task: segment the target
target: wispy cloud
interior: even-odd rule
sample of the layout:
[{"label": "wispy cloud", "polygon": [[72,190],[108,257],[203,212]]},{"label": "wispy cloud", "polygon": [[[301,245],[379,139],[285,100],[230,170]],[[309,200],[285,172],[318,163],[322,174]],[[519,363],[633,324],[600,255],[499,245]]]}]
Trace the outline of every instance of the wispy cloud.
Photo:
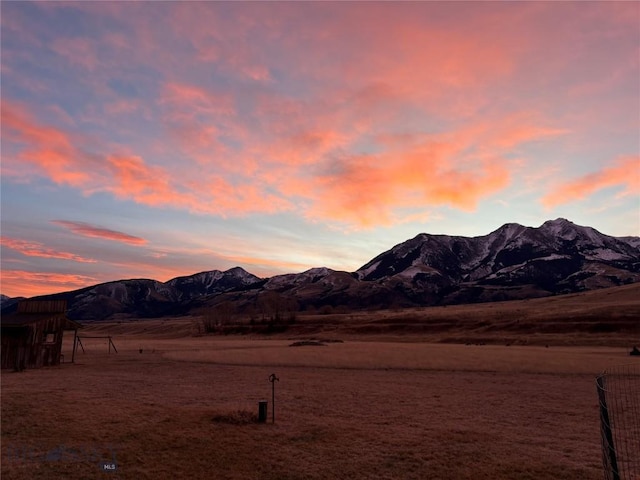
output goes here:
[{"label": "wispy cloud", "polygon": [[147,240],[143,238],[127,234],[122,232],[101,227],[82,222],[69,221],[65,220],[53,220],[52,223],[65,227],[74,233],[82,236],[105,239],[124,243],[132,245],[142,245],[147,243]]},{"label": "wispy cloud", "polygon": [[94,70],[99,62],[95,51],[94,42],[86,38],[58,38],[52,43],[51,47],[54,52],[63,57],[72,65],[76,65],[88,70]]},{"label": "wispy cloud", "polygon": [[[104,31],[90,38],[58,37],[51,47],[70,69],[81,72],[88,91],[103,92],[107,70],[93,60],[99,51],[110,67],[129,73],[131,59],[162,75],[151,84],[145,74],[131,98],[97,97],[97,111],[104,112],[105,126],[118,128],[123,112],[154,111],[144,119],[156,139],[140,150],[110,142],[95,142],[79,132],[41,123],[21,105],[3,101],[3,119],[10,139],[22,144],[9,171],[29,165],[53,181],[80,189],[86,196],[100,191],[144,205],[226,217],[293,212],[315,221],[363,227],[407,222],[401,211],[420,205],[430,208],[442,206],[468,211],[509,185],[514,167],[512,162],[530,142],[544,143],[571,132],[562,122],[552,121],[551,108],[536,101],[534,92],[546,91],[551,104],[558,96],[543,83],[551,75],[572,84],[584,82],[564,62],[569,54],[587,55],[595,39],[576,30],[554,32],[540,39],[539,28],[557,17],[557,11],[544,5],[524,4],[515,9],[476,4],[460,15],[451,16],[450,8],[439,4],[398,6],[372,5],[366,11],[351,4],[258,5],[252,16],[235,4],[225,9],[207,5],[187,9],[178,4],[162,4],[156,7],[169,21],[161,30],[137,7],[78,6],[85,14],[98,13],[121,26],[119,35]],[[537,63],[535,76],[526,58],[556,44],[553,61]],[[591,21],[594,13],[563,6],[581,25]],[[624,39],[629,27],[615,15],[607,19]],[[168,45],[169,38],[189,38],[188,45]],[[198,75],[210,64],[215,65],[215,80],[209,75]],[[576,51],[561,47],[578,35]],[[140,47],[135,52],[127,49],[127,38]],[[227,16],[237,19],[230,29]],[[249,33],[262,41],[249,41]],[[315,28],[290,28],[304,24]]]},{"label": "wispy cloud", "polygon": [[96,263],[96,260],[71,253],[49,248],[38,242],[28,241],[19,239],[4,237],[0,237],[0,244],[4,247],[14,250],[25,256],[36,257],[60,259],[69,260],[84,263]]},{"label": "wispy cloud", "polygon": [[[7,164],[6,174],[26,182],[35,175],[45,176],[57,184],[75,187],[86,195],[107,191],[119,199],[129,199],[141,204],[159,208],[166,207],[221,216],[240,215],[257,212],[271,213],[290,208],[290,202],[269,190],[265,184],[256,178],[242,178],[233,182],[216,172],[195,173],[181,165],[173,165],[170,170],[162,166],[149,164],[140,156],[128,154],[89,153],[76,146],[90,143],[88,139],[79,134],[73,135],[63,129],[39,124],[24,106],[2,101],[3,138],[17,142],[23,146],[19,153],[2,160]],[[97,144],[92,149],[110,149],[108,145]]]},{"label": "wispy cloud", "polygon": [[[99,259],[101,271],[91,271],[92,265],[65,263],[88,276],[127,275],[167,278],[169,275],[190,273],[205,257],[209,269],[236,263],[255,267],[265,273],[314,266],[307,261],[339,266],[335,251],[343,252],[340,262],[357,250],[363,257],[382,245],[382,238],[399,240],[400,232],[440,230],[461,219],[474,226],[464,230],[486,233],[482,222],[529,221],[530,216],[545,214],[544,208],[561,206],[569,212],[589,211],[589,197],[599,192],[607,211],[587,216],[604,222],[631,217],[637,213],[637,157],[623,156],[638,151],[638,2],[467,2],[462,10],[453,2],[368,3],[366,8],[351,2],[5,2],[2,7],[2,183],[10,188],[15,202],[3,202],[3,232],[32,243],[21,250],[44,253],[49,246],[40,225],[30,224],[24,209],[49,201],[58,224],[73,233],[63,249]],[[67,219],[93,219],[81,210],[128,208],[127,217],[152,224],[153,242],[110,219],[109,228]],[[8,268],[34,270],[56,262],[13,254]],[[268,227],[276,223],[281,230],[295,229],[296,243],[284,248]],[[339,249],[322,251],[316,240],[327,234]],[[112,240],[93,252],[85,236]],[[156,222],[181,224],[180,235],[160,229]],[[619,232],[629,232],[628,221],[615,220]],[[80,214],[63,214],[72,199]],[[239,239],[260,235],[260,246]],[[376,235],[365,242],[358,235]],[[194,253],[196,245],[208,250]]]},{"label": "wispy cloud", "polygon": [[265,257],[238,255],[220,255],[220,258],[226,261],[235,263],[246,266],[254,273],[257,266],[259,271],[268,271],[271,269],[276,268],[280,271],[297,271],[308,268],[308,265],[296,262],[265,258]]},{"label": "wispy cloud", "polygon": [[541,200],[542,204],[548,208],[571,202],[579,201],[605,188],[616,187],[620,189],[619,195],[633,195],[640,196],[640,156],[625,156],[614,162],[611,167],[607,167],[600,170],[583,176],[576,179],[557,183]]},{"label": "wispy cloud", "polygon": [[19,270],[2,270],[3,289],[3,293],[9,296],[30,296],[42,294],[44,292],[50,293],[88,286],[96,283],[96,279],[89,276],[61,273],[34,272]]},{"label": "wispy cloud", "polygon": [[45,175],[56,183],[80,188],[91,183],[92,178],[89,172],[96,165],[88,156],[83,157],[76,147],[76,143],[67,132],[59,128],[43,125],[35,121],[23,106],[3,99],[1,107],[2,135],[5,142],[12,141],[24,146],[16,156],[4,156],[3,161],[9,168],[9,175],[26,178],[34,173],[34,169],[39,173]]},{"label": "wispy cloud", "polygon": [[454,132],[428,135],[382,135],[378,139],[383,148],[381,153],[356,156],[347,156],[324,166],[312,176],[286,180],[283,188],[310,201],[306,214],[311,218],[328,218],[363,227],[385,224],[405,223],[406,219],[402,212],[408,208],[424,205],[426,211],[430,207],[444,205],[467,211],[473,210],[481,200],[498,192],[508,186],[512,170],[518,166],[507,156],[526,143],[564,134],[565,130],[548,127],[531,122],[526,115],[510,115],[500,120],[475,122]]}]

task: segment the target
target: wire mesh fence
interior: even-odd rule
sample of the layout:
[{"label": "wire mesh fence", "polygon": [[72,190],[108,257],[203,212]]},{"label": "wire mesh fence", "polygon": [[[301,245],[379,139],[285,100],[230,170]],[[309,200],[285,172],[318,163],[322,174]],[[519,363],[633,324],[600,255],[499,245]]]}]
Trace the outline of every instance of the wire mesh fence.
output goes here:
[{"label": "wire mesh fence", "polygon": [[604,475],[605,480],[640,480],[640,363],[635,364],[617,366],[605,370],[596,380],[599,401]]}]

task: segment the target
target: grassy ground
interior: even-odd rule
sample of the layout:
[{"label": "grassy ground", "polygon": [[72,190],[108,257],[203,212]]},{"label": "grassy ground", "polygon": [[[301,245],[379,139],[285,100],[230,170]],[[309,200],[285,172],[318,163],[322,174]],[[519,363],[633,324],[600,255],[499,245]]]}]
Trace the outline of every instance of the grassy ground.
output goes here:
[{"label": "grassy ground", "polygon": [[[104,340],[85,340],[86,353],[77,353],[77,364],[2,375],[2,479],[93,478],[147,479],[178,478],[264,479],[400,478],[414,479],[602,479],[595,374],[609,366],[634,360],[620,347],[552,347],[432,344],[428,343],[348,340],[323,346],[289,347],[291,341],[282,337],[274,340],[214,337],[172,337],[172,332],[130,330],[113,338],[119,353],[108,355]],[[271,398],[269,374],[278,373],[276,425],[251,423],[259,400]],[[99,462],[117,463],[117,471],[103,474]],[[104,332],[100,327],[87,332]]]},{"label": "grassy ground", "polygon": [[[84,339],[85,353],[77,352],[76,363],[16,373],[3,371],[1,390],[1,474],[3,479],[166,479],[183,478],[250,479],[555,479],[602,479],[602,474],[595,374],[613,365],[640,361],[627,355],[631,345],[640,344],[640,284],[611,289],[521,302],[321,315],[300,314],[288,331],[267,337],[254,335],[199,336],[199,317],[132,321],[105,322],[86,326],[81,335],[112,335],[119,353],[108,354],[106,339]],[[276,424],[253,423],[259,400],[271,398],[270,373],[278,373]],[[289,347],[292,342],[311,337],[345,341],[319,346]],[[63,352],[67,361],[71,358],[71,338],[66,337]]]}]

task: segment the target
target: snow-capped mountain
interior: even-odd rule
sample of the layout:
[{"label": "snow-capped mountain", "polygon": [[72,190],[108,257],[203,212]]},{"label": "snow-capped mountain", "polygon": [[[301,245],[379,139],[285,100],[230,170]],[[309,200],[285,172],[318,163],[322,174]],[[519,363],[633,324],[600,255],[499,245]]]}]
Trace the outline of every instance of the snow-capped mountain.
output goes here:
[{"label": "snow-capped mountain", "polygon": [[[73,291],[39,297],[45,299],[63,299],[68,301],[68,317],[72,319],[91,320],[99,320],[121,316],[126,317],[152,318],[161,316],[187,313],[190,308],[189,302],[196,298],[249,288],[253,285],[259,285],[265,281],[238,267],[225,271],[214,270],[183,277],[178,277],[163,283],[152,279],[132,279],[109,282]],[[3,313],[10,313],[3,308]]]},{"label": "snow-capped mountain", "polygon": [[589,227],[578,226],[564,219],[545,222],[540,228],[525,227],[517,224],[506,224],[488,235],[474,238],[422,234],[381,254],[356,271],[357,276],[364,280],[375,280],[400,274],[414,275],[424,271],[448,277],[455,282],[482,279],[505,270],[511,271],[533,261],[554,261],[562,259],[573,259],[583,262],[602,262],[617,263],[629,268],[629,263],[640,262],[640,255],[635,237],[617,238],[604,235]]},{"label": "snow-capped mountain", "polygon": [[421,234],[379,255],[353,273],[316,268],[297,274],[279,275],[266,280],[259,288],[215,298],[211,302],[231,301],[241,309],[260,303],[260,298],[269,292],[276,292],[284,302],[297,304],[300,309],[331,307],[360,308],[377,308],[461,303],[528,298],[593,289],[640,281],[640,257],[636,237],[618,238],[607,236],[589,227],[578,226],[564,219],[556,219],[536,228],[507,224],[487,235],[473,238],[456,236]]},{"label": "snow-capped mountain", "polygon": [[178,293],[179,300],[190,299],[197,296],[216,294],[234,290],[246,288],[262,281],[260,278],[250,273],[239,267],[235,267],[226,271],[222,271],[216,270],[203,272],[189,276],[178,277],[168,281],[166,285],[173,287]]},{"label": "snow-capped mountain", "polygon": [[[254,302],[259,301],[260,294],[269,293],[276,293],[291,302],[296,302],[301,308],[330,306],[361,307],[365,305],[371,305],[371,299],[387,288],[370,282],[360,282],[354,274],[343,271],[337,271],[323,267],[321,268],[314,268],[298,274],[288,274],[275,276],[267,280],[261,292],[257,292]],[[245,294],[243,301],[247,299]]]},{"label": "snow-capped mountain", "polygon": [[264,280],[238,267],[225,271],[213,270],[173,279],[164,283],[148,279],[122,280],[45,297],[68,300],[70,318],[88,320],[109,318],[117,316],[152,317],[176,314],[185,314],[195,309],[226,302],[242,312],[258,308],[262,301],[278,299],[301,310],[327,307],[356,308],[376,308],[463,303],[528,298],[607,287],[640,281],[640,237],[609,237],[590,227],[582,227],[564,219],[555,219],[535,228],[510,223],[485,236],[473,237],[421,234],[380,254],[353,273],[322,268],[313,268],[302,273],[278,275]]},{"label": "snow-capped mountain", "polygon": [[[537,229],[516,224],[506,224],[488,235],[474,238],[423,234],[398,245],[376,257],[355,272],[360,280],[399,284],[418,303],[423,293],[436,293],[444,303],[470,301],[470,291],[480,299],[498,299],[512,296],[520,298],[524,289],[536,296],[545,294],[571,292],[640,281],[640,254],[637,237],[616,238],[605,235],[590,227],[577,226],[564,218],[546,222]],[[490,290],[497,295],[486,298]],[[503,287],[499,292],[495,287]]]}]

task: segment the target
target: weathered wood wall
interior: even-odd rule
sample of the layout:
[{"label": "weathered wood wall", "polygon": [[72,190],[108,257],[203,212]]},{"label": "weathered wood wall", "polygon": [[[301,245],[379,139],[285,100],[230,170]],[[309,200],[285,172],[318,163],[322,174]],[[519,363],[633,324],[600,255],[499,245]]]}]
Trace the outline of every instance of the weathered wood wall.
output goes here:
[{"label": "weathered wood wall", "polygon": [[19,328],[3,328],[0,335],[1,341],[1,367],[4,368],[20,369],[20,366],[25,364],[25,355],[27,348],[30,332],[28,327],[23,327]]},{"label": "weathered wood wall", "polygon": [[62,313],[66,311],[67,304],[66,300],[27,300],[18,302],[18,313]]},{"label": "weathered wood wall", "polygon": [[[59,365],[61,357],[62,342],[66,320],[64,315],[53,316],[20,326],[3,326],[1,334],[2,352],[2,368],[12,368],[18,370],[22,370],[26,368],[38,368],[44,366]],[[52,342],[46,342],[47,333],[53,334]]]}]

